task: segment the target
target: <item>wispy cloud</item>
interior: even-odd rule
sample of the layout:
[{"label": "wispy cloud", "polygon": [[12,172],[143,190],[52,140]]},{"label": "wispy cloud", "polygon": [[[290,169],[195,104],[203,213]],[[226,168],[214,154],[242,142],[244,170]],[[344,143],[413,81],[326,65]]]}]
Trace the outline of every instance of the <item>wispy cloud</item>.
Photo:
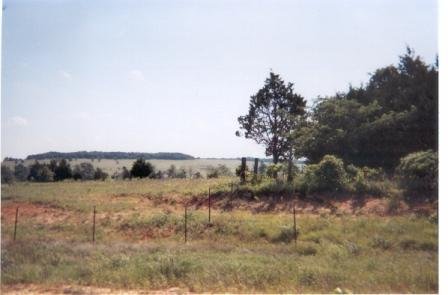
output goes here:
[{"label": "wispy cloud", "polygon": [[10,125],[17,126],[27,126],[28,124],[28,120],[26,118],[19,116],[14,116],[9,119],[9,121]]},{"label": "wispy cloud", "polygon": [[59,73],[60,76],[67,80],[72,80],[72,74],[64,70],[60,70]]},{"label": "wispy cloud", "polygon": [[131,79],[137,81],[144,81],[145,79],[145,77],[142,71],[137,69],[136,69],[129,71]]}]

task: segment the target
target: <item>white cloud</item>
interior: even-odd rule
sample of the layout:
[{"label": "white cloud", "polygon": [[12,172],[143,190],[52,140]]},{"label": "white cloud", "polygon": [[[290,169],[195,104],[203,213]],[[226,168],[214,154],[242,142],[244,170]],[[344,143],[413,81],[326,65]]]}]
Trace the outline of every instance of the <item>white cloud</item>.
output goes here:
[{"label": "white cloud", "polygon": [[70,80],[72,79],[72,75],[68,72],[64,70],[60,70],[59,73],[64,79]]},{"label": "white cloud", "polygon": [[132,80],[139,81],[144,81],[145,79],[143,72],[139,70],[135,69],[129,72]]},{"label": "white cloud", "polygon": [[9,119],[9,123],[14,126],[27,126],[28,124],[28,120],[26,118],[19,116],[14,116]]}]

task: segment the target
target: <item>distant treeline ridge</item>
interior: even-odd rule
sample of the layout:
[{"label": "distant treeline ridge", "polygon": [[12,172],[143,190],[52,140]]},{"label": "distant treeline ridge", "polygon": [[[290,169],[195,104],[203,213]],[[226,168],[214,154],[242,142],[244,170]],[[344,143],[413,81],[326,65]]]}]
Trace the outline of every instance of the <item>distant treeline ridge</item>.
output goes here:
[{"label": "distant treeline ridge", "polygon": [[58,152],[50,152],[38,154],[30,155],[25,159],[45,160],[43,159],[71,159],[69,158],[77,159],[81,158],[86,159],[133,159],[142,158],[146,160],[156,159],[167,160],[184,160],[195,159],[193,156],[181,153],[169,152],[150,153],[128,152],[116,152],[86,151],[81,151],[77,152],[70,152],[66,153]]}]

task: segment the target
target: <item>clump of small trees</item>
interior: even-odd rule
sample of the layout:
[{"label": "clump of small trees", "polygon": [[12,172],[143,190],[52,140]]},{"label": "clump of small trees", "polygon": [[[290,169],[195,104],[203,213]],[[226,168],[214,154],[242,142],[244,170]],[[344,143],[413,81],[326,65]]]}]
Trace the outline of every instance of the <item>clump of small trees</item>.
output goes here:
[{"label": "clump of small trees", "polygon": [[16,164],[13,171],[9,166],[2,165],[2,183],[11,183],[15,181],[31,181],[40,182],[63,181],[67,179],[82,180],[107,180],[108,174],[99,168],[95,170],[92,164],[87,162],[78,164],[72,169],[70,163],[65,159],[59,160],[61,161],[52,160],[48,163],[41,163],[37,160],[28,167],[21,163]]}]

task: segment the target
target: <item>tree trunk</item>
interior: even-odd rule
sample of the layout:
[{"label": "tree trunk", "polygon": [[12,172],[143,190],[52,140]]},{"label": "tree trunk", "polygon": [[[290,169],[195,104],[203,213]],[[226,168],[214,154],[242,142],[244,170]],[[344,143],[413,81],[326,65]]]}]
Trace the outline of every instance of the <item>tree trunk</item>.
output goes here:
[{"label": "tree trunk", "polygon": [[288,168],[287,182],[290,183],[293,181],[293,170],[292,172],[293,164],[293,157],[292,146],[291,146],[289,151]]}]

